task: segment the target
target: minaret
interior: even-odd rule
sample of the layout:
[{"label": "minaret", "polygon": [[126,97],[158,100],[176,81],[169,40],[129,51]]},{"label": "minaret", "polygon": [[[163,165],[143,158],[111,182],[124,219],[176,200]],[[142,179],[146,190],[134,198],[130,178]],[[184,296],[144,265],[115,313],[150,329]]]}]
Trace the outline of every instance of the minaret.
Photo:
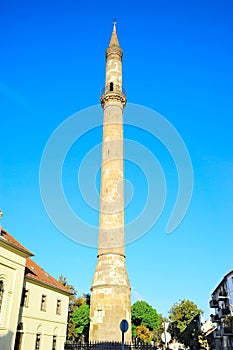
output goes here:
[{"label": "minaret", "polygon": [[124,239],[124,192],[123,181],[124,177],[123,160],[123,127],[122,120],[123,110],[126,103],[126,98],[122,88],[122,59],[123,53],[120,47],[116,31],[116,24],[115,21],[109,46],[106,51],[106,75],[104,92],[101,97],[101,104],[104,110],[101,178],[100,201],[99,234],[97,264],[91,288],[90,323],[90,327],[89,340],[102,342],[121,341],[120,321],[125,318],[129,324],[129,328],[125,335],[125,342],[131,342],[131,314],[130,287],[125,264]]}]

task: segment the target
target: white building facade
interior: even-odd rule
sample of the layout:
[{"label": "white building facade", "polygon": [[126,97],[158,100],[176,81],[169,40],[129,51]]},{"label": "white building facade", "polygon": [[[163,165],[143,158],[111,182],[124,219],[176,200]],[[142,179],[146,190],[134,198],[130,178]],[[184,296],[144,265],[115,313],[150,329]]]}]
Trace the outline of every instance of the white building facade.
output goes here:
[{"label": "white building facade", "polygon": [[21,298],[21,293],[24,280],[25,267],[27,258],[33,254],[16,241],[8,234],[5,231],[1,230],[0,237],[0,349],[8,350],[14,349],[14,344],[17,326],[18,326],[18,320]]},{"label": "white building facade", "polygon": [[8,232],[1,230],[0,239],[0,349],[9,350],[26,350],[30,349],[51,350],[63,350],[66,336],[68,309],[70,292],[64,286],[45,271],[30,258],[33,254],[12,237]]}]

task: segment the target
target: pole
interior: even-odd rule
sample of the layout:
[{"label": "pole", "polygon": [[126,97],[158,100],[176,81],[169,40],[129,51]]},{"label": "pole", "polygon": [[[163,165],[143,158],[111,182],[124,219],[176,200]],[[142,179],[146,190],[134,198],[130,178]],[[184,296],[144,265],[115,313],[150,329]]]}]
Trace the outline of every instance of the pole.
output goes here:
[{"label": "pole", "polygon": [[167,344],[166,331],[166,324],[164,321],[164,331],[165,345],[165,349],[167,349]]},{"label": "pole", "polygon": [[122,350],[124,350],[124,332],[122,330]]}]

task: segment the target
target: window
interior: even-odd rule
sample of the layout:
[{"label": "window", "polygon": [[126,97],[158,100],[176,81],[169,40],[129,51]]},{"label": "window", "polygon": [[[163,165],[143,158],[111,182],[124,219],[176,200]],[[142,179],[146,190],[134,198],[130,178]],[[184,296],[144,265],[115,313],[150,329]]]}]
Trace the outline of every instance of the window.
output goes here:
[{"label": "window", "polygon": [[19,323],[17,329],[17,331],[15,341],[14,350],[18,350],[22,349],[23,332],[23,323]]},{"label": "window", "polygon": [[37,350],[41,348],[41,334],[37,333],[36,336],[35,350]]},{"label": "window", "polygon": [[1,311],[3,301],[4,287],[3,281],[0,281],[0,313]]},{"label": "window", "polygon": [[56,310],[56,314],[60,315],[61,313],[61,300],[58,299],[57,302]]},{"label": "window", "polygon": [[110,91],[111,91],[115,90],[112,88],[114,87],[113,82],[110,82]]},{"label": "window", "polygon": [[22,295],[21,306],[28,307],[29,303],[29,290],[24,288],[23,291]]},{"label": "window", "polygon": [[101,305],[98,305],[97,308],[97,317],[98,317],[102,318],[103,316],[103,309]]},{"label": "window", "polygon": [[42,295],[41,304],[41,311],[46,311],[47,297],[46,295]]},{"label": "window", "polygon": [[57,341],[57,337],[55,334],[53,337],[52,346],[52,350],[56,350]]}]

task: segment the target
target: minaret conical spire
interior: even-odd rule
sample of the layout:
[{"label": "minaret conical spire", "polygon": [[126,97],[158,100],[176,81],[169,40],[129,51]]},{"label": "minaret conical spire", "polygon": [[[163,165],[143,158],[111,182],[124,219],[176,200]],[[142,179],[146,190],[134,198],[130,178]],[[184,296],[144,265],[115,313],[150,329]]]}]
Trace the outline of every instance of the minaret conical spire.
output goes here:
[{"label": "minaret conical spire", "polygon": [[116,21],[114,21],[113,24],[113,29],[109,45],[109,47],[116,46],[120,47],[118,38],[116,30]]},{"label": "minaret conical spire", "polygon": [[126,97],[123,92],[122,87],[122,62],[123,52],[120,46],[116,30],[116,22],[113,22],[113,28],[111,38],[109,44],[106,50],[106,66],[105,85],[104,92],[101,98],[101,104],[103,108],[106,102],[110,100],[115,100],[123,102],[123,108],[126,103]]}]

